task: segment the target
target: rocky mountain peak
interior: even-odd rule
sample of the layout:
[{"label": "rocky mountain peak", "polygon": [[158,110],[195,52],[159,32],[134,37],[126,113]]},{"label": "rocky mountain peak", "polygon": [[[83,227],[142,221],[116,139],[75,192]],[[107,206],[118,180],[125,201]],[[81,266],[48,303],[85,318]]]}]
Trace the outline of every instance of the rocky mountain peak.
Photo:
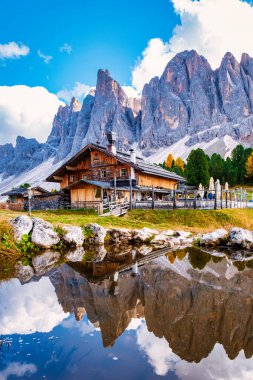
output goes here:
[{"label": "rocky mountain peak", "polygon": [[[118,148],[123,149],[127,149],[136,139],[136,130],[135,126],[138,110],[138,102],[131,102],[118,82],[113,79],[107,70],[99,70],[97,76],[97,82],[95,96],[90,118],[89,126],[85,137],[82,143],[84,145],[90,142],[100,141],[102,144],[106,145],[107,141],[106,133],[110,131],[116,131],[118,138]],[[133,105],[134,111],[132,108]]]},{"label": "rocky mountain peak", "polygon": [[82,106],[81,104],[76,97],[74,97],[71,99],[70,106],[70,110],[73,112],[78,112],[80,111]]},{"label": "rocky mountain peak", "polygon": [[105,99],[112,101],[114,101],[118,104],[122,105],[122,106],[126,105],[127,101],[127,96],[117,81],[114,80],[111,76],[108,70],[101,70],[101,68],[98,72],[97,77],[96,92],[95,99],[95,103],[101,102],[105,101]]},{"label": "rocky mountain peak", "polygon": [[253,137],[253,59],[246,53],[242,55],[240,63],[230,52],[226,53],[219,68],[213,71],[207,60],[195,51],[191,50],[179,53],[168,63],[161,77],[156,77],[144,86],[141,99],[128,98],[120,84],[112,78],[108,70],[98,70],[96,90],[92,89],[83,101],[82,106],[76,98],[71,99],[70,105],[60,106],[54,118],[51,132],[45,144],[39,144],[36,140],[18,137],[15,148],[10,144],[0,146],[0,176],[12,175],[34,167],[50,157],[54,157],[56,162],[65,159],[79,151],[86,143],[99,141],[103,145],[107,144],[106,133],[114,130],[118,135],[117,148],[127,151],[133,144],[137,145],[144,155],[152,154],[162,147],[167,148],[184,138],[184,142],[188,147],[203,142],[208,143],[215,139],[220,140],[226,135],[239,142],[252,141]]}]

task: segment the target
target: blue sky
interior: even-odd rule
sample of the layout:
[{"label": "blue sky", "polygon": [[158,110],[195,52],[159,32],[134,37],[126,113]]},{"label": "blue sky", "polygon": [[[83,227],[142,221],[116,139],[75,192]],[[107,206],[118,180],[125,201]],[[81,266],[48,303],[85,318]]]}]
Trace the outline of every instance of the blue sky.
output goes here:
[{"label": "blue sky", "polygon": [[246,52],[253,57],[253,2],[241,0],[130,0],[126,1],[114,0],[0,0],[0,144],[10,141],[14,143],[17,136],[34,137],[41,142],[45,141],[52,127],[53,118],[61,102],[69,103],[73,95],[81,100],[95,83],[98,68],[108,69],[113,77],[121,84],[129,96],[140,96],[145,83],[155,76],[160,76],[169,60],[181,51],[194,49],[207,58],[213,69],[218,67],[225,53],[230,50],[239,61],[242,53]]},{"label": "blue sky", "polygon": [[[178,16],[174,14],[172,4],[167,0],[129,0],[125,2],[116,0],[77,0],[73,1],[55,0],[10,0],[12,1],[2,0],[0,4],[0,17],[1,43],[5,44],[11,41],[21,42],[30,48],[30,54],[19,59],[4,61],[0,69],[0,85],[6,85],[25,84],[31,86],[43,86],[52,92],[56,92],[62,88],[71,88],[77,81],[90,85],[94,85],[96,81],[96,73],[99,68],[108,68],[113,77],[123,84],[129,85],[131,81],[131,72],[138,58],[151,38],[158,37],[169,41],[173,28],[178,21]],[[38,49],[45,55],[53,57],[47,65],[38,55]],[[71,53],[60,52],[59,48],[66,43],[72,47]]]}]

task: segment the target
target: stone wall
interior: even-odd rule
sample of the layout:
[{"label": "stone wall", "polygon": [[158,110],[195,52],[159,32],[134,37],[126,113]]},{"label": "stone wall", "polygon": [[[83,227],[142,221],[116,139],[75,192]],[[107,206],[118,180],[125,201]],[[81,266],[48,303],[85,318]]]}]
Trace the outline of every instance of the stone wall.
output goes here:
[{"label": "stone wall", "polygon": [[[31,201],[31,206],[32,210],[51,210],[60,209],[62,205],[63,195],[60,193],[52,193],[50,194],[43,194],[34,196]],[[24,209],[28,211],[28,198],[25,198],[24,203]]]}]

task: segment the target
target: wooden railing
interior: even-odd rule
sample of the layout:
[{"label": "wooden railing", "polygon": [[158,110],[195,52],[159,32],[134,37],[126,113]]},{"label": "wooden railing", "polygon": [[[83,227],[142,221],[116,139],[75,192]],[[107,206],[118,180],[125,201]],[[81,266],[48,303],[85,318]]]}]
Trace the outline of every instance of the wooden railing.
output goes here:
[{"label": "wooden railing", "polygon": [[190,190],[185,192],[179,196],[177,191],[172,191],[167,200],[161,200],[151,199],[142,201],[134,200],[132,204],[132,208],[143,209],[211,209],[236,208],[253,208],[253,200],[249,200],[248,194],[246,191],[236,190],[223,190],[212,194],[212,199],[209,198],[210,194],[205,197],[200,195],[198,191],[194,191]]},{"label": "wooden railing", "polygon": [[117,215],[122,215],[130,208],[130,204],[129,201],[123,202],[116,201],[112,201],[112,202],[103,203],[102,206],[102,214]]}]

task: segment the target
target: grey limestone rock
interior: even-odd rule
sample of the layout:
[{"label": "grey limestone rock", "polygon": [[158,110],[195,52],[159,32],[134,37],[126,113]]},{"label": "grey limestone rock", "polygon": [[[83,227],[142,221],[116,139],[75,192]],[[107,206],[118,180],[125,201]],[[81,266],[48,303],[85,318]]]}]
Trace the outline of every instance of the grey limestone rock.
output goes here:
[{"label": "grey limestone rock", "polygon": [[44,248],[50,248],[59,243],[60,239],[60,238],[56,232],[54,231],[54,227],[49,223],[39,218],[33,218],[32,221],[33,219],[34,224],[31,238],[32,242],[37,246]]},{"label": "grey limestone rock", "polygon": [[12,226],[14,234],[14,238],[18,241],[21,241],[24,234],[25,235],[26,235],[30,233],[33,227],[33,221],[30,217],[25,215],[22,215],[10,220],[10,225]]}]

